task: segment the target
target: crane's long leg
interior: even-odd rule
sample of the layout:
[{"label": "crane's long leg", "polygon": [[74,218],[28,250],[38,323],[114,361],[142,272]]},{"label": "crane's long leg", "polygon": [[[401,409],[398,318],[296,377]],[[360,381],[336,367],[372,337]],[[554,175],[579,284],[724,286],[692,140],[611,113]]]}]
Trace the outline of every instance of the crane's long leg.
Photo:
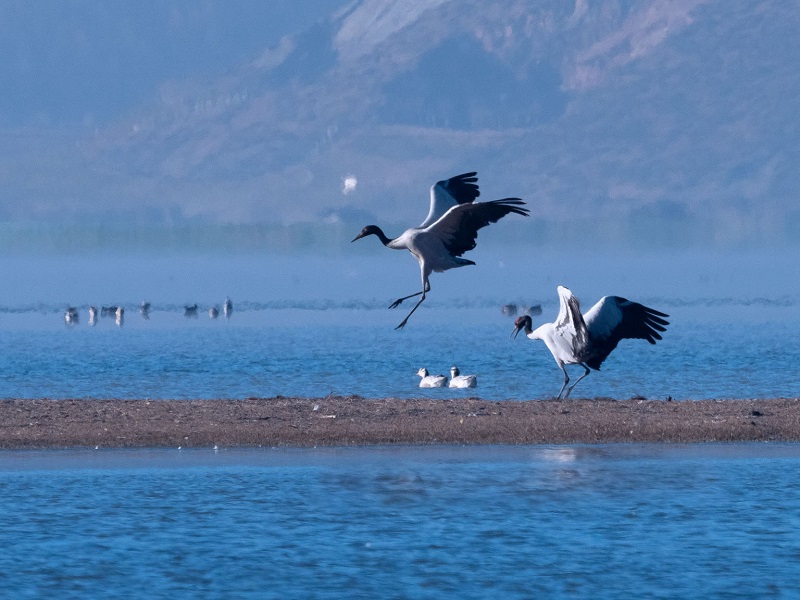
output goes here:
[{"label": "crane's long leg", "polygon": [[421,291],[398,299],[393,302],[388,308],[390,309],[395,308],[400,305],[403,301],[416,296],[420,295],[424,293],[425,292]]},{"label": "crane's long leg", "polygon": [[559,364],[559,366],[564,374],[564,382],[556,398],[557,400],[561,400],[561,395],[569,382],[569,377],[564,365],[563,364]]},{"label": "crane's long leg", "polygon": [[[400,305],[403,301],[416,296],[421,295],[425,295],[430,289],[430,285],[428,281],[426,281],[423,286],[423,290],[407,296],[398,299],[393,302],[388,308],[390,309],[395,308]],[[421,303],[422,299],[418,302],[417,307]]]},{"label": "crane's long leg", "polygon": [[424,300],[425,300],[426,296],[426,291],[420,292],[422,295],[420,299],[408,314],[405,318],[395,329],[400,329],[404,327],[410,317]]},{"label": "crane's long leg", "polygon": [[590,370],[586,364],[580,362],[580,365],[584,367],[585,373],[578,378],[572,386],[568,389],[564,399],[568,398],[570,393],[579,382],[588,375],[590,374]]}]

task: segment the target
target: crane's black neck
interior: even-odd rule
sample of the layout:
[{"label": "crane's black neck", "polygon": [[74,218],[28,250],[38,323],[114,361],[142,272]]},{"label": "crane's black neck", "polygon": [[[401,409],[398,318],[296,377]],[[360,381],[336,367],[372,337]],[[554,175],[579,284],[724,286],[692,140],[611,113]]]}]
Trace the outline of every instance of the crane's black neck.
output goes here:
[{"label": "crane's black neck", "polygon": [[368,225],[363,229],[361,235],[358,237],[364,237],[370,235],[375,235],[381,242],[384,246],[388,246],[392,239],[388,238],[381,229],[381,228],[375,225]]},{"label": "crane's black neck", "polygon": [[532,326],[532,320],[529,315],[525,315],[521,317],[524,331],[526,335],[530,335],[533,331]]}]

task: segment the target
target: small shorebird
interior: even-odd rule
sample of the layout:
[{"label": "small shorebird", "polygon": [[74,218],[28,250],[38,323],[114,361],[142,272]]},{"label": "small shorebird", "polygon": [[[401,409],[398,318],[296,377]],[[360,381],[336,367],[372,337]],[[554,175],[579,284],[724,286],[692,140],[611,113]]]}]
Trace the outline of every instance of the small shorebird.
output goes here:
[{"label": "small shorebird", "polygon": [[419,386],[421,388],[442,388],[447,386],[447,378],[443,375],[429,375],[429,374],[426,368],[421,368],[417,374],[421,379]]},{"label": "small shorebird", "polygon": [[669,322],[664,319],[669,315],[617,296],[603,296],[585,315],[581,314],[579,302],[569,289],[558,285],[560,309],[555,322],[544,324],[532,331],[532,319],[528,314],[517,318],[512,334],[515,338],[522,329],[530,339],[544,341],[564,375],[564,383],[556,398],[560,399],[570,380],[564,365],[579,364],[586,370],[565,393],[564,399],[568,398],[570,393],[579,382],[590,373],[590,369],[599,370],[601,365],[622,339],[644,339],[653,344],[662,339],[660,332],[664,332]]},{"label": "small shorebird", "polygon": [[501,310],[502,314],[506,316],[514,316],[518,313],[518,308],[516,304],[512,303],[502,305]]},{"label": "small shorebird", "polygon": [[78,310],[74,307],[68,307],[64,315],[65,324],[70,326],[75,325],[79,323],[79,315]]},{"label": "small shorebird", "polygon": [[408,229],[396,239],[389,239],[377,225],[368,225],[354,238],[353,242],[370,235],[376,235],[383,245],[391,249],[407,249],[419,261],[423,290],[398,299],[388,307],[393,309],[409,298],[422,295],[420,299],[396,329],[403,328],[410,317],[425,299],[431,288],[429,278],[432,272],[443,272],[450,269],[476,264],[470,260],[460,258],[462,254],[475,248],[478,230],[512,213],[528,217],[528,209],[520,207],[526,203],[518,198],[508,198],[486,202],[474,202],[480,193],[475,172],[469,172],[438,182],[431,187],[430,194],[431,198],[429,213],[420,226]]},{"label": "small shorebird", "polygon": [[461,375],[457,366],[453,366],[450,371],[451,375],[449,386],[451,388],[473,388],[477,387],[477,377],[474,375]]}]

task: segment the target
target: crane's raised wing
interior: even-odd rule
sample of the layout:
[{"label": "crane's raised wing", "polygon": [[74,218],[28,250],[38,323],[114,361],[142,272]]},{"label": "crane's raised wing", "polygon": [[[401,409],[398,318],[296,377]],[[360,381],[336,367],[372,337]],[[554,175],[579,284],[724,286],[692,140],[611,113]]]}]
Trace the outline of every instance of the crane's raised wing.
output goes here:
[{"label": "crane's raised wing", "polygon": [[560,304],[559,313],[554,324],[554,333],[563,338],[570,344],[573,356],[580,361],[587,347],[589,337],[586,323],[581,313],[579,301],[567,287],[557,286]]},{"label": "crane's raised wing", "polygon": [[451,208],[458,205],[472,203],[480,194],[477,176],[477,172],[469,172],[445,180],[439,181],[430,188],[430,195],[431,199],[429,212],[426,218],[419,228],[425,228],[437,221]]},{"label": "crane's raised wing", "polygon": [[426,229],[430,232],[434,233],[441,239],[446,249],[452,256],[457,257],[476,247],[478,230],[492,223],[511,213],[528,216],[529,210],[520,207],[526,203],[518,198],[507,198],[488,202],[460,204],[451,208],[440,218]]},{"label": "crane's raised wing", "polygon": [[592,358],[586,361],[590,367],[597,369],[622,339],[644,339],[653,344],[662,339],[660,332],[664,332],[669,322],[665,319],[669,315],[621,297],[613,296],[605,296],[587,312],[584,318],[589,331],[592,354]]}]

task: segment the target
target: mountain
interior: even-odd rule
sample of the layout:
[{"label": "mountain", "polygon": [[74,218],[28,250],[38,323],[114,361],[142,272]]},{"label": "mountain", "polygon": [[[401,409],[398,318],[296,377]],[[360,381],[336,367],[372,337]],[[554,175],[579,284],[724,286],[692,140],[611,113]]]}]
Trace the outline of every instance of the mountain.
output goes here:
[{"label": "mountain", "polygon": [[401,227],[420,222],[427,211],[428,187],[435,181],[467,170],[479,170],[483,199],[518,195],[529,201],[534,217],[513,234],[536,243],[643,243],[663,245],[800,242],[800,210],[794,197],[800,186],[797,99],[800,95],[800,3],[796,0],[642,0],[577,0],[572,4],[559,0],[365,0],[337,4],[329,14],[319,2],[298,31],[274,37],[269,45],[205,70],[193,62],[189,76],[166,72],[146,98],[138,98],[109,117],[75,127],[41,125],[7,126],[0,147],[0,219],[10,222],[22,219],[178,223],[286,224],[303,222],[365,224],[366,219]]}]

